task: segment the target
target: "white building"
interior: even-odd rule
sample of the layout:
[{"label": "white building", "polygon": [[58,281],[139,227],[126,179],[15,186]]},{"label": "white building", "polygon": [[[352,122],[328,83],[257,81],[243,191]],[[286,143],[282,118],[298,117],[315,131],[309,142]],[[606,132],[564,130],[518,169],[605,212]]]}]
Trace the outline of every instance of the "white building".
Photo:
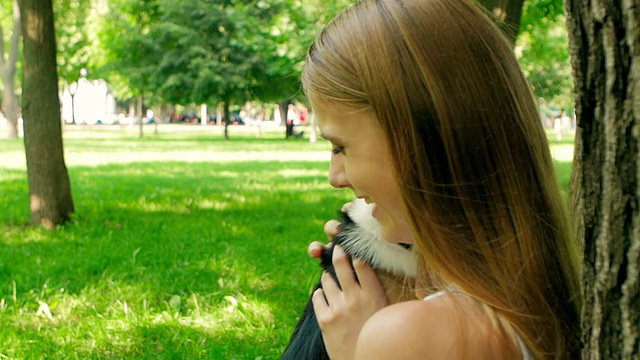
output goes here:
[{"label": "white building", "polygon": [[[116,107],[116,102],[113,96],[109,92],[106,82],[103,80],[89,80],[82,78],[70,86],[66,86],[60,97],[62,105],[62,117],[66,123],[72,123],[73,119],[72,112],[75,112],[75,122],[78,124],[112,124],[117,120]],[[75,94],[73,104],[71,94],[74,90]]]}]

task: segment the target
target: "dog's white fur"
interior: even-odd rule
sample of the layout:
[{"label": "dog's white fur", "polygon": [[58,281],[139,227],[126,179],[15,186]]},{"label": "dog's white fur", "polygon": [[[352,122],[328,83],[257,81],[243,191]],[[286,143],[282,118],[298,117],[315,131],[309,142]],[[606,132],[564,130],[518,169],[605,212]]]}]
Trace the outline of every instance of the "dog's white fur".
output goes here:
[{"label": "dog's white fur", "polygon": [[402,275],[414,278],[417,272],[417,258],[415,253],[411,250],[394,243],[387,242],[382,236],[380,224],[372,215],[374,204],[367,204],[363,199],[355,199],[346,210],[347,214],[358,226],[357,228],[343,230],[349,232],[347,239],[342,245],[347,253],[366,259],[370,259],[370,264],[375,268],[379,268],[398,275]]}]

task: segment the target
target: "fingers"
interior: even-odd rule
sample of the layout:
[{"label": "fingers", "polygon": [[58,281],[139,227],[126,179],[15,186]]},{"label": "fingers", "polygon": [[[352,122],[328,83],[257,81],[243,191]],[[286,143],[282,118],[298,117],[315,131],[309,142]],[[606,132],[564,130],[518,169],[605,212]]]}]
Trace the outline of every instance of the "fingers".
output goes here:
[{"label": "fingers", "polygon": [[322,287],[327,303],[331,306],[333,302],[337,298],[341,297],[341,293],[342,291],[335,280],[329,273],[325,271],[321,277],[321,281]]},{"label": "fingers", "polygon": [[354,287],[360,287],[356,279],[351,262],[351,260],[348,256],[344,251],[340,245],[336,245],[333,254],[332,260],[334,267],[335,271],[343,291],[348,294]]},{"label": "fingers", "polygon": [[342,225],[339,221],[334,219],[335,220],[330,220],[324,224],[324,231],[327,236],[327,238],[330,242],[338,233],[340,233],[342,229]]},{"label": "fingers", "polygon": [[310,257],[315,258],[320,258],[323,252],[323,250],[325,246],[326,245],[318,241],[313,241],[315,242],[310,243],[308,247],[308,253]]},{"label": "fingers", "polygon": [[368,264],[360,259],[353,259],[352,265],[356,275],[359,282],[360,287],[365,291],[377,293],[381,294],[384,293],[386,294],[378,276],[375,270]]},{"label": "fingers", "polygon": [[318,320],[320,326],[325,322],[325,314],[329,313],[329,305],[325,296],[322,288],[318,288],[313,294],[312,297],[312,302],[315,315]]},{"label": "fingers", "polygon": [[332,262],[342,290],[347,293],[361,289],[368,292],[379,294],[386,294],[383,288],[376,272],[370,265],[358,258],[350,259],[341,246],[336,245],[333,254]]},{"label": "fingers", "polygon": [[339,233],[340,233],[342,225],[338,220],[330,220],[324,224],[324,231],[330,244],[326,245],[318,241],[315,241],[309,244],[308,249],[308,253],[310,257],[315,258],[320,258],[322,254],[325,247],[330,247],[334,245],[331,242],[334,237]]},{"label": "fingers", "polygon": [[315,258],[320,258],[322,254],[325,247],[330,247],[334,245],[330,242],[341,230],[341,223],[336,220],[331,220],[324,224],[324,231],[330,244],[326,245],[318,241],[311,242],[308,248],[308,253],[310,257]]}]

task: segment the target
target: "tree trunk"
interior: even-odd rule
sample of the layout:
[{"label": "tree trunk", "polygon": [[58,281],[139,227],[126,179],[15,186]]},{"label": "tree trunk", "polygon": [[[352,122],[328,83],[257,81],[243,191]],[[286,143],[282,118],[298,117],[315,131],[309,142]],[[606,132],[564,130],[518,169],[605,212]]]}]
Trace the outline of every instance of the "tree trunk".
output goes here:
[{"label": "tree trunk", "polygon": [[278,103],[279,112],[280,116],[280,125],[284,124],[285,128],[285,139],[288,139],[290,136],[290,127],[288,126],[287,119],[288,105],[291,103],[287,100]]},{"label": "tree trunk", "polygon": [[514,46],[515,44],[519,30],[524,0],[480,0],[479,2],[495,16],[498,21],[498,25]]},{"label": "tree trunk", "polygon": [[222,124],[222,116],[223,118],[222,109],[222,103],[218,103],[216,109],[216,119],[218,128],[221,128]]},{"label": "tree trunk", "polygon": [[165,123],[165,119],[169,118],[169,114],[170,108],[169,110],[169,105],[165,103],[162,103],[160,109],[160,117],[159,122]]},{"label": "tree trunk", "polygon": [[143,138],[144,133],[143,130],[143,97],[141,94],[138,98],[137,103],[137,109],[136,111],[139,117],[138,136],[139,139]]},{"label": "tree trunk", "polygon": [[0,70],[4,87],[2,106],[7,122],[7,138],[14,139],[18,137],[18,127],[19,109],[17,97],[15,93],[16,65],[19,52],[19,42],[21,34],[21,27],[20,12],[17,0],[13,0],[13,31],[10,41],[8,58],[5,61],[4,52],[4,38],[2,33],[2,29],[0,26]]},{"label": "tree trunk", "polygon": [[224,140],[229,140],[228,129],[229,124],[231,121],[229,105],[229,101],[227,100],[223,102],[224,122]]},{"label": "tree trunk", "polygon": [[24,135],[30,196],[31,219],[32,225],[41,224],[48,228],[52,228],[69,220],[74,209],[69,178],[64,159],[62,139],[56,63],[56,50],[52,3],[51,0],[21,0],[20,7],[22,16],[23,44],[24,57],[23,102]]},{"label": "tree trunk", "polygon": [[583,359],[640,359],[640,290],[638,278],[640,274],[640,209],[639,205],[640,185],[639,129],[640,123],[640,0],[627,0],[609,2],[582,0],[565,0],[565,5],[576,96],[577,129],[574,162],[569,194],[576,224],[578,238],[584,241],[583,282],[584,286],[583,329]]},{"label": "tree trunk", "polygon": [[133,130],[135,125],[136,111],[136,107],[135,98],[133,99],[131,99],[129,103],[129,112],[130,116],[129,129]]}]

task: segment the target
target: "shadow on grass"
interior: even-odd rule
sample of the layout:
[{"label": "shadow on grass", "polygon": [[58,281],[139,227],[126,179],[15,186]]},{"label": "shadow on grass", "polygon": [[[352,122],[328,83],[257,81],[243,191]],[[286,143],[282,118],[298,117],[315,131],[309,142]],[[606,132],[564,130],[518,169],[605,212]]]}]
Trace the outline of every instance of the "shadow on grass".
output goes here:
[{"label": "shadow on grass", "polygon": [[[10,170],[0,186],[0,192],[12,194],[1,206],[0,233],[4,233],[0,258],[0,297],[9,303],[2,316],[6,331],[32,329],[44,347],[70,337],[77,344],[92,341],[94,354],[106,358],[130,353],[151,358],[174,358],[172,354],[183,353],[202,354],[202,358],[254,358],[259,356],[275,359],[284,347],[318,273],[315,262],[306,256],[306,247],[310,240],[323,240],[322,223],[337,215],[337,209],[352,195],[330,189],[326,181],[326,162],[246,162],[222,164],[177,163],[143,163],[74,168],[70,170],[77,213],[73,223],[50,232],[20,226],[28,217],[26,174]],[[34,315],[40,301],[49,304],[54,315],[54,324]],[[108,330],[115,323],[129,324],[117,336]],[[19,319],[24,313],[31,314],[31,321],[25,323]]]},{"label": "shadow on grass", "polygon": [[[162,358],[278,359],[319,274],[316,263],[306,256],[306,246],[312,240],[323,240],[322,225],[328,219],[335,217],[340,206],[351,197],[351,193],[334,191],[326,182],[326,162],[242,162],[221,164],[209,163],[154,162],[71,168],[70,173],[77,212],[73,223],[50,232],[21,226],[28,218],[28,190],[24,171],[3,171],[0,186],[3,201],[0,205],[0,277],[1,320],[0,349],[15,348],[14,356],[20,358],[48,354],[66,359],[72,354],[78,358]],[[571,169],[570,162],[557,162],[559,181],[566,190]],[[53,314],[53,321],[38,313],[39,300],[49,305]]]}]

